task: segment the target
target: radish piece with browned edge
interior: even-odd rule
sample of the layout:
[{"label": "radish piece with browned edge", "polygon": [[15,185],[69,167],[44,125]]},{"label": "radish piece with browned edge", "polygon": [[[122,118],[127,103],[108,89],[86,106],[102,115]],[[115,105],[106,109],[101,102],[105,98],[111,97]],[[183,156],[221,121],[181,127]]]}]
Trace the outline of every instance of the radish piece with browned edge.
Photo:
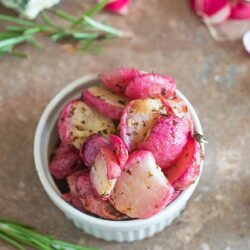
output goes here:
[{"label": "radish piece with browned edge", "polygon": [[137,148],[143,150],[147,150],[151,152],[154,156],[157,164],[163,169],[170,167],[177,159],[180,155],[187,142],[187,137],[189,130],[188,123],[184,120],[174,115],[169,116],[161,117],[156,124],[151,130],[147,138],[143,142],[139,144]]},{"label": "radish piece with browned edge", "polygon": [[102,87],[96,86],[94,86],[87,89],[83,90],[82,95],[84,102],[89,106],[98,112],[110,118],[115,120],[119,120],[121,116],[127,102],[127,100],[123,97],[117,95],[107,90]]},{"label": "radish piece with browned edge", "polygon": [[117,94],[123,95],[125,92],[125,90],[130,80],[132,80],[134,77],[143,73],[133,68],[119,68],[112,71],[102,73],[100,76],[102,82],[106,88]]},{"label": "radish piece with browned edge", "polygon": [[49,166],[50,173],[57,179],[63,179],[75,171],[83,167],[83,165],[79,156],[79,151],[72,146],[67,144],[61,143],[59,147],[58,147],[52,160],[50,161]]},{"label": "radish piece with browned edge", "polygon": [[131,101],[126,107],[121,118],[120,127],[120,136],[125,143],[129,151],[134,150],[138,144],[144,140],[152,127],[154,126],[160,116],[166,114],[166,108],[159,99],[152,99],[142,99]]},{"label": "radish piece with browned edge", "polygon": [[169,168],[164,171],[165,174],[170,182],[174,187],[175,189],[179,190],[183,190],[189,187],[195,180],[199,175],[200,173],[201,160],[202,154],[202,150],[199,142],[197,141],[189,134],[187,143],[182,153],[177,161]]},{"label": "radish piece with browned edge", "polygon": [[110,138],[110,144],[114,151],[115,151],[116,157],[117,157],[121,168],[123,168],[126,163],[128,159],[128,151],[126,146],[123,140],[119,137],[115,135],[111,135]]},{"label": "radish piece with browned edge", "polygon": [[171,98],[175,97],[176,93],[176,85],[174,79],[168,76],[163,76],[155,74],[146,74],[138,76],[131,80],[126,88],[125,95],[131,99],[150,98],[158,98],[160,97]]},{"label": "radish piece with browned edge", "polygon": [[90,178],[94,189],[102,200],[105,200],[109,198],[110,194],[114,187],[117,179],[120,175],[121,173],[121,169],[119,165],[116,157],[114,153],[109,149],[105,148],[101,148],[96,158],[90,171]]},{"label": "radish piece with browned edge", "polygon": [[103,133],[104,135],[108,135],[115,132],[115,128],[114,124],[112,120],[96,112],[83,102],[79,100],[73,100],[68,103],[64,108],[60,114],[58,125],[58,130],[61,141],[67,144],[74,145],[78,149],[80,149],[82,144],[83,144],[87,137],[93,133]]},{"label": "radish piece with browned edge", "polygon": [[98,153],[99,153],[101,147],[108,147],[109,145],[109,140],[105,137],[101,135],[97,134],[92,134],[87,138],[85,142],[82,146],[80,150],[80,154],[81,158],[86,166],[90,169],[92,166]]},{"label": "radish piece with browned edge", "polygon": [[154,158],[151,152],[147,151],[135,151],[130,156],[124,169],[123,170],[121,175],[117,181],[110,198],[110,201],[116,209],[132,218],[140,218],[142,219],[150,217],[158,212],[168,204],[172,197],[174,189],[173,188],[161,170],[161,168],[157,166]]}]

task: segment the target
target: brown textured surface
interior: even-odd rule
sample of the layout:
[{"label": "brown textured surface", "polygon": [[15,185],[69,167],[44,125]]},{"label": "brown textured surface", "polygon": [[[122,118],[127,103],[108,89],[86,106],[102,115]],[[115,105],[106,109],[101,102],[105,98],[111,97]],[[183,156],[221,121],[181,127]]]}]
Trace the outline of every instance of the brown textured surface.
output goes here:
[{"label": "brown textured surface", "polygon": [[[191,13],[185,1],[156,0],[146,1],[139,0],[133,5],[128,16],[124,17],[103,14],[101,18],[107,19],[118,27],[132,31],[135,36],[131,39],[106,42],[105,48],[100,56],[76,54],[70,55],[46,39],[41,40],[47,46],[43,52],[28,46],[21,46],[23,50],[28,51],[28,60],[20,60],[6,57],[0,61],[0,147],[1,151],[0,164],[0,216],[18,220],[35,226],[42,231],[67,240],[105,249],[143,249],[152,250],[175,249],[198,249],[243,250],[250,249],[250,156],[249,152],[250,144],[250,58],[243,50],[240,42],[217,43],[211,39],[207,31]],[[74,227],[52,203],[42,189],[35,170],[32,150],[34,133],[41,112],[52,97],[69,82],[85,74],[99,72],[119,65],[124,66],[130,65],[142,69],[171,75],[177,80],[178,88],[184,92],[194,105],[201,119],[206,137],[209,141],[206,150],[206,162],[204,172],[200,183],[185,211],[169,228],[149,239],[130,244],[107,243],[89,236]],[[61,5],[77,15],[81,12],[82,1],[66,1]],[[0,242],[0,250],[13,249]]]}]

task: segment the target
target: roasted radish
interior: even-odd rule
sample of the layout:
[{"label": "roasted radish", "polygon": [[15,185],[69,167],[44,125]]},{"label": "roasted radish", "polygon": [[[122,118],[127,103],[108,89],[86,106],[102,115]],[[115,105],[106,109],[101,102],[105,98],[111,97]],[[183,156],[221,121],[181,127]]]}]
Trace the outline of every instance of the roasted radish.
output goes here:
[{"label": "roasted radish", "polygon": [[125,165],[128,159],[128,151],[126,146],[123,140],[119,137],[115,135],[111,135],[110,138],[110,143],[111,147],[115,152],[117,158],[121,168]]},{"label": "roasted radish", "polygon": [[106,87],[113,92],[117,94],[123,95],[125,92],[125,90],[130,80],[131,80],[136,76],[141,74],[143,73],[133,68],[119,68],[112,71],[102,73],[100,77],[105,87]]},{"label": "roasted radish", "polygon": [[110,198],[111,202],[117,210],[127,215],[132,218],[140,218],[142,219],[147,218],[157,213],[169,203],[173,194],[174,189],[168,181],[161,170],[161,168],[157,166],[153,155],[148,151],[136,151],[131,154],[129,159],[120,177],[117,181]]},{"label": "roasted radish", "polygon": [[91,134],[86,140],[82,146],[80,150],[80,154],[81,158],[86,166],[90,168],[91,168],[93,164],[95,159],[99,152],[101,147],[108,147],[109,145],[109,140],[105,137],[101,135],[97,134]]},{"label": "roasted radish", "polygon": [[105,116],[115,120],[119,120],[120,118],[127,101],[124,97],[119,96],[107,90],[102,87],[95,86],[87,89],[83,91],[82,96],[85,103],[98,112],[104,115]]},{"label": "roasted radish", "polygon": [[154,126],[160,116],[166,114],[166,109],[159,99],[142,99],[136,100],[130,102],[125,109],[121,118],[120,127],[120,135],[127,147],[129,151],[134,150],[138,144],[144,140],[152,127]]},{"label": "roasted radish", "polygon": [[171,77],[167,76],[163,76],[155,74],[146,74],[138,76],[131,80],[126,88],[125,95],[131,99],[150,98],[158,97],[171,98],[175,97],[176,91],[176,86],[175,82]]},{"label": "roasted radish", "polygon": [[192,118],[187,106],[183,100],[179,98],[173,98],[175,99],[170,99],[164,100],[165,103],[167,107],[169,115],[170,114],[172,113],[179,117],[186,120],[188,122],[190,129],[190,130],[193,135],[194,131],[194,126]]},{"label": "roasted radish", "polygon": [[63,179],[75,171],[83,167],[82,165],[83,165],[80,159],[78,150],[71,146],[63,143],[62,142],[56,151],[55,154],[52,159],[52,160],[49,165],[49,169],[52,175],[57,179]]},{"label": "roasted radish", "polygon": [[65,143],[70,145],[74,145],[79,150],[82,144],[83,144],[87,137],[93,133],[103,133],[104,135],[108,135],[115,132],[115,128],[112,120],[96,112],[83,102],[79,100],[73,100],[67,104],[61,113],[59,118],[58,125],[58,130],[61,140]]},{"label": "roasted radish", "polygon": [[147,138],[143,142],[138,145],[138,149],[151,151],[154,156],[157,164],[163,169],[170,167],[177,159],[180,155],[183,149],[187,142],[187,136],[189,131],[189,127],[186,121],[174,115],[169,116],[161,117],[156,124],[151,130]]},{"label": "roasted radish", "polygon": [[194,139],[191,135],[189,135],[187,143],[183,151],[177,161],[170,167],[164,171],[165,174],[170,182],[174,187],[175,189],[179,190],[183,190],[190,186],[195,180],[200,173],[201,158],[202,154],[202,150],[199,142]]},{"label": "roasted radish", "polygon": [[90,178],[93,186],[95,190],[100,197],[101,199],[105,200],[109,198],[110,194],[113,189],[118,177],[119,177],[121,173],[121,169],[119,165],[115,154],[109,149],[105,148],[101,148],[99,153],[96,158],[90,171]]}]

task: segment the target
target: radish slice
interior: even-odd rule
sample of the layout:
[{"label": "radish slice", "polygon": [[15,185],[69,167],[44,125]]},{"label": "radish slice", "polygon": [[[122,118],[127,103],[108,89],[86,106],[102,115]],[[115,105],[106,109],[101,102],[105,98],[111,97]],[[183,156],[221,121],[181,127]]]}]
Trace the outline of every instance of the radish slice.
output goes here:
[{"label": "radish slice", "polygon": [[194,126],[192,118],[187,106],[183,100],[179,98],[175,98],[173,99],[169,99],[162,101],[166,104],[168,111],[169,114],[174,114],[179,117],[187,121],[189,125],[190,130],[193,135],[194,131]]},{"label": "radish slice", "polygon": [[109,143],[108,139],[98,134],[92,134],[92,135],[88,137],[84,144],[82,146],[80,150],[80,154],[81,158],[86,166],[89,168],[91,168],[95,160],[95,159],[99,152],[101,147],[108,147]]},{"label": "radish slice", "polygon": [[195,180],[199,174],[200,173],[200,169],[202,152],[201,148],[200,143],[193,138],[190,133],[188,140],[188,141],[182,153],[179,158],[175,163],[174,165],[173,165],[164,172],[168,179],[175,189],[179,190],[183,190],[189,187]]},{"label": "radish slice", "polygon": [[110,138],[110,142],[111,146],[114,150],[119,162],[121,169],[125,165],[128,159],[128,151],[124,142],[121,138],[115,135],[111,135]]},{"label": "radish slice", "polygon": [[117,94],[122,95],[125,93],[125,90],[130,80],[132,80],[134,77],[143,73],[133,68],[119,68],[109,72],[105,72],[100,75],[101,80],[105,87],[109,89],[111,91]]},{"label": "radish slice", "polygon": [[105,200],[109,198],[110,194],[113,189],[117,179],[120,175],[121,173],[121,169],[117,161],[115,154],[110,150],[106,148],[101,148],[99,154],[98,154],[90,171],[90,178],[93,186],[97,193],[100,197],[101,199]]},{"label": "radish slice", "polygon": [[161,170],[156,164],[153,155],[148,151],[136,151],[131,154],[129,159],[120,177],[117,181],[116,185],[110,197],[110,201],[118,211],[126,214],[132,218],[147,218],[157,213],[169,203],[173,194],[174,189],[173,188],[164,175]]},{"label": "radish slice", "polygon": [[159,99],[141,99],[139,100],[135,100],[130,102],[125,109],[121,118],[120,127],[120,136],[125,143],[129,151],[134,150],[139,143],[143,141],[146,137],[149,131],[156,123],[159,116],[166,114],[166,109]]},{"label": "radish slice", "polygon": [[250,2],[244,1],[240,1],[238,4],[234,5],[233,6],[231,12],[230,18],[233,19],[250,19]]},{"label": "radish slice", "polygon": [[130,0],[112,0],[114,1],[110,1],[110,3],[108,3],[105,7],[105,9],[115,13],[122,14],[126,14],[128,11],[128,5],[130,4]]},{"label": "radish slice", "polygon": [[56,151],[54,156],[52,160],[49,165],[49,169],[52,175],[57,179],[63,179],[66,177],[70,174],[83,167],[82,164],[81,160],[79,157],[79,151],[77,150],[73,147],[69,145],[61,143],[57,150]]},{"label": "radish slice", "polygon": [[125,94],[125,95],[131,99],[150,98],[158,97],[158,98],[162,96],[166,98],[170,98],[175,97],[176,89],[175,81],[170,77],[168,76],[163,76],[155,74],[145,74],[136,77],[130,81],[126,89]]},{"label": "radish slice", "polygon": [[96,196],[92,187],[89,175],[89,172],[85,171],[78,171],[67,177],[67,181],[70,189],[69,193],[62,195],[65,200],[76,208],[86,213],[90,213],[98,216],[105,219],[116,220],[120,220],[128,218],[123,214],[116,210],[113,206],[109,201],[103,201],[99,199]]},{"label": "radish slice", "polygon": [[115,132],[115,128],[114,124],[112,120],[96,112],[83,102],[79,100],[73,100],[68,103],[64,108],[60,114],[58,125],[58,130],[61,141],[66,144],[73,145],[78,149],[80,149],[82,145],[87,138],[89,136],[93,133],[102,133],[108,135]]},{"label": "radish slice", "polygon": [[210,24],[217,24],[221,23],[226,20],[230,16],[231,10],[231,6],[228,0],[215,0],[217,1],[211,0],[190,0],[191,6],[191,7],[196,14],[202,18],[207,18]]},{"label": "radish slice", "polygon": [[94,86],[87,89],[83,91],[82,96],[85,103],[92,108],[103,115],[115,120],[119,120],[127,102],[125,98],[112,93],[109,91],[101,87]]},{"label": "radish slice", "polygon": [[247,52],[250,53],[250,31],[249,31],[245,33],[243,37],[243,44]]},{"label": "radish slice", "polygon": [[187,142],[187,138],[189,130],[188,125],[186,121],[174,115],[169,115],[171,116],[161,117],[155,125],[150,132],[148,136],[143,142],[139,144],[137,148],[141,150],[148,150],[153,154],[157,164],[163,169],[165,169],[171,166],[181,154],[183,149]]}]

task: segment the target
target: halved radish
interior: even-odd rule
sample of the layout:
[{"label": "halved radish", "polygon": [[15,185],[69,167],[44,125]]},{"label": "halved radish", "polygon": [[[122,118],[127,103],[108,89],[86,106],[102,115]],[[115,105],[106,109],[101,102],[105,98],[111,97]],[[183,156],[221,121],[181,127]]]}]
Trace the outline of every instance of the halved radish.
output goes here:
[{"label": "halved radish", "polygon": [[136,151],[131,154],[129,159],[120,177],[117,181],[110,198],[110,201],[116,209],[132,218],[140,218],[142,219],[150,217],[158,212],[168,204],[171,199],[174,190],[173,188],[164,175],[161,170],[156,164],[153,155],[148,151]]},{"label": "halved radish", "polygon": [[125,95],[131,99],[150,98],[159,97],[164,96],[162,97],[170,98],[175,97],[176,91],[176,85],[174,79],[168,76],[163,76],[155,74],[143,74],[145,75],[141,75],[137,76],[131,80],[126,88],[125,93]]},{"label": "halved radish", "polygon": [[164,100],[165,105],[166,104],[168,111],[169,114],[174,114],[179,117],[186,120],[188,122],[190,129],[191,132],[194,133],[194,126],[192,118],[187,106],[183,100],[179,98],[173,98],[175,99],[170,99]]},{"label": "halved radish", "polygon": [[79,100],[73,100],[68,103],[61,112],[58,123],[58,130],[61,141],[67,144],[74,145],[78,150],[90,134],[100,132],[106,135],[108,135],[115,132],[115,128],[114,124],[112,120],[96,112],[83,102]]},{"label": "halved radish", "polygon": [[126,14],[128,10],[128,5],[130,4],[130,0],[112,0],[105,6],[105,10],[106,9],[112,12],[120,14]]},{"label": "halved radish", "polygon": [[119,137],[115,135],[111,135],[110,138],[110,144],[111,146],[114,150],[119,162],[121,168],[125,165],[128,159],[128,151],[126,146],[123,140]]},{"label": "halved radish", "polygon": [[135,100],[130,102],[125,109],[121,118],[120,127],[120,135],[127,147],[129,151],[134,150],[139,143],[143,141],[146,137],[150,129],[154,126],[158,119],[160,115],[166,114],[166,109],[159,99],[152,99],[145,99]]},{"label": "halved radish", "polygon": [[177,161],[169,168],[164,171],[165,174],[170,182],[174,187],[175,189],[179,190],[183,190],[190,186],[195,180],[199,174],[200,172],[201,158],[202,154],[202,150],[199,142],[197,141],[189,134],[188,140],[186,145],[182,153]]},{"label": "halved radish", "polygon": [[104,85],[106,87],[113,92],[117,94],[123,95],[125,92],[125,90],[130,80],[131,80],[136,76],[141,74],[143,73],[133,68],[119,68],[112,71],[102,73],[100,77],[102,82]]},{"label": "halved radish", "polygon": [[156,124],[151,130],[147,138],[143,142],[139,144],[137,148],[143,150],[147,150],[151,152],[154,156],[157,164],[163,169],[170,167],[176,160],[181,154],[183,149],[187,142],[187,136],[189,131],[189,127],[186,121],[174,115],[169,116],[161,117]]},{"label": "halved radish", "polygon": [[63,179],[75,171],[78,170],[83,167],[83,165],[79,156],[79,151],[70,145],[65,144],[61,143],[59,147],[58,147],[52,160],[50,161],[49,166],[50,173],[57,179]]},{"label": "halved radish", "polygon": [[232,6],[232,7],[230,18],[233,19],[250,19],[250,2],[245,0],[246,1],[242,0],[236,4]]},{"label": "halved radish", "polygon": [[115,120],[119,120],[127,102],[127,100],[123,97],[117,95],[103,88],[103,87],[94,86],[87,89],[82,92],[82,96],[85,103],[98,112],[110,118]]},{"label": "halved radish", "polygon": [[80,154],[81,158],[87,167],[91,168],[95,160],[95,159],[99,152],[101,147],[108,147],[109,145],[109,140],[105,137],[101,135],[97,134],[91,134],[86,140],[82,146],[80,150]]},{"label": "halved radish", "polygon": [[90,213],[105,219],[116,220],[120,220],[128,218],[123,214],[116,210],[113,206],[109,201],[103,201],[98,198],[95,194],[90,181],[89,172],[85,171],[79,171],[67,177],[67,181],[70,188],[70,192],[63,195],[63,198],[69,203],[78,209],[86,213]]},{"label": "halved radish", "polygon": [[211,24],[218,24],[226,20],[230,16],[231,10],[231,6],[229,1],[227,0],[215,0],[217,1],[211,0],[190,0],[191,6],[194,11],[197,15],[203,19],[206,18],[209,22]]},{"label": "halved radish", "polygon": [[101,199],[105,200],[109,198],[110,194],[113,189],[117,179],[120,175],[121,173],[121,169],[119,165],[116,157],[114,153],[110,150],[106,148],[101,148],[99,154],[98,154],[90,171],[90,178],[93,186],[97,193],[100,197]]}]

